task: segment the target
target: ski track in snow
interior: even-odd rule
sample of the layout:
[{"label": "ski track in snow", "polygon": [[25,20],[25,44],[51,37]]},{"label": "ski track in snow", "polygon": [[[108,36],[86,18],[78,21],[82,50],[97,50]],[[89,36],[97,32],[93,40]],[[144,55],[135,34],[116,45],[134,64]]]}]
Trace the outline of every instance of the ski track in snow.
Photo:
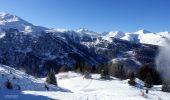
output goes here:
[{"label": "ski track in snow", "polygon": [[[127,82],[129,80],[120,80],[116,78],[112,77],[114,79],[110,80],[104,80],[100,79],[100,75],[96,74],[92,74],[92,78],[90,79],[85,79],[83,75],[77,73],[71,72],[64,73],[60,73],[56,75],[59,87],[56,87],[52,85],[47,85],[51,88],[50,91],[45,90],[44,87],[45,82],[45,78],[35,78],[23,72],[15,70],[16,69],[7,66],[1,65],[0,66],[0,96],[1,96],[0,100],[7,100],[11,99],[22,100],[169,100],[170,98],[170,93],[167,93],[159,91],[160,90],[160,86],[156,86],[149,91],[149,94],[147,94],[147,97],[142,97],[141,94],[141,89],[134,87],[129,86]],[[14,76],[18,79],[17,83],[21,85],[21,91],[13,89],[14,90],[9,90],[5,88],[3,84],[5,80],[9,79],[12,83],[16,83],[15,81],[10,78]],[[138,80],[136,81],[140,84],[143,84]],[[1,75],[4,74],[4,76]],[[28,85],[30,86],[25,86]]]}]

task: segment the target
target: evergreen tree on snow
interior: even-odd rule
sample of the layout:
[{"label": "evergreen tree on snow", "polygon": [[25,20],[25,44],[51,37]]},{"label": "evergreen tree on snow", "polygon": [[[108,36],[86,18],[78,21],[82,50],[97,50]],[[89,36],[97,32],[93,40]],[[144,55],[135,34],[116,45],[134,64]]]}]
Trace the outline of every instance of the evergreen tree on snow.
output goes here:
[{"label": "evergreen tree on snow", "polygon": [[108,69],[106,65],[105,64],[101,64],[101,72],[100,73],[101,79],[110,79]]},{"label": "evergreen tree on snow", "polygon": [[168,81],[164,81],[162,87],[162,91],[166,92],[170,92],[170,85]]},{"label": "evergreen tree on snow", "polygon": [[47,76],[46,82],[50,84],[56,85],[57,87],[57,81],[55,75],[56,74],[52,71],[50,71]]},{"label": "evergreen tree on snow", "polygon": [[144,83],[145,81],[145,85],[147,88],[151,88],[153,85],[153,79],[151,75],[151,73],[148,73],[146,77]]},{"label": "evergreen tree on snow", "polygon": [[128,81],[129,85],[133,85],[132,86],[136,85],[135,79],[135,75],[134,72],[131,72],[129,76],[129,79],[131,80]]}]

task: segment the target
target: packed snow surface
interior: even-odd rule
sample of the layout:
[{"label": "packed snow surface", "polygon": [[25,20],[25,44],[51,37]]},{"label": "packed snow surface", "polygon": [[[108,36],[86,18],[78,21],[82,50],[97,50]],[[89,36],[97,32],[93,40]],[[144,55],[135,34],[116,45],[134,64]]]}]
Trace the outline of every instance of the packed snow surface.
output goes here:
[{"label": "packed snow surface", "polygon": [[[7,99],[28,100],[160,100],[169,100],[170,98],[170,93],[161,92],[160,89],[161,86],[154,86],[145,97],[141,96],[141,91],[143,91],[144,90],[136,87],[133,87],[128,85],[127,80],[120,80],[116,78],[112,77],[112,80],[104,80],[100,79],[100,75],[98,74],[91,74],[92,78],[88,79],[84,78],[84,76],[80,74],[72,72],[62,73],[60,73],[56,75],[59,87],[56,87],[52,85],[48,85],[49,89],[49,91],[48,91],[44,88],[45,82],[45,78],[35,78],[20,71],[18,71],[14,69],[7,66],[1,65],[0,68],[0,92],[1,96],[3,99],[1,100]],[[15,85],[17,84],[21,86],[21,90],[14,89],[10,90],[6,89],[4,85],[4,82],[8,79]],[[143,83],[139,80],[135,80],[142,86]],[[15,75],[16,79],[12,79]]]}]

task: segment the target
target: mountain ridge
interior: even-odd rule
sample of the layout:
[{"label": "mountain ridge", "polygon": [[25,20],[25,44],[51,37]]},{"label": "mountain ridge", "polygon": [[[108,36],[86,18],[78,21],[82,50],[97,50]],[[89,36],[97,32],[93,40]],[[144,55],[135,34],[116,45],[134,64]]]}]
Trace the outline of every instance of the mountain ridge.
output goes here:
[{"label": "mountain ridge", "polygon": [[[124,33],[117,31],[115,35],[117,38],[113,36],[114,32],[111,33],[111,36],[107,36],[106,32],[105,35],[97,33],[87,29],[72,30],[64,29],[49,29],[44,28],[40,31],[41,28],[31,24],[32,31],[28,32],[28,33],[19,28],[22,27],[25,31],[27,25],[20,23],[12,23],[11,26],[1,30],[0,35],[0,63],[6,65],[14,67],[18,69],[24,69],[28,73],[32,75],[37,74],[35,75],[42,76],[46,75],[49,70],[54,69],[57,73],[61,67],[65,66],[70,69],[74,69],[77,63],[81,63],[90,67],[95,66],[100,66],[100,64],[106,63],[114,61],[117,63],[122,63],[125,68],[129,70],[134,70],[139,68],[140,64],[151,63],[149,64],[154,64],[155,58],[158,48],[157,46],[145,44],[141,44],[142,36],[140,40],[139,34]],[[144,34],[146,38],[148,34]],[[7,24],[2,27],[8,26]],[[153,33],[149,33],[149,34],[153,35]],[[165,35],[162,32],[161,35]],[[150,38],[148,41],[150,42]]]},{"label": "mountain ridge", "polygon": [[84,35],[88,35],[88,36],[96,38],[97,37],[103,37],[103,39],[110,41],[110,37],[111,39],[112,37],[121,39],[133,42],[139,43],[143,43],[157,45],[164,45],[163,41],[165,41],[165,38],[169,38],[169,35],[170,33],[166,31],[167,32],[151,32],[147,30],[143,29],[139,30],[135,32],[125,32],[119,31],[105,32],[105,35],[102,31],[102,33],[95,32],[85,28],[81,28],[73,30],[71,29],[52,29],[51,27],[51,29],[40,26],[36,26],[26,21],[15,15],[9,14],[10,13],[1,12],[0,15],[0,24],[1,30],[0,28],[1,32],[3,28],[16,28],[23,32],[24,33],[36,33],[38,31],[43,31],[58,32],[74,31],[75,32],[80,34],[76,34],[81,36]]}]

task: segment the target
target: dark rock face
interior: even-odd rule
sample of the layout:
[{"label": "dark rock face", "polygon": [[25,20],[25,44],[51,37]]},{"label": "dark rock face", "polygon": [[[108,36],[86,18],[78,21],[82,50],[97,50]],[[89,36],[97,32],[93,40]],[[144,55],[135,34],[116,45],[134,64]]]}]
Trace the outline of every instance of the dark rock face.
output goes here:
[{"label": "dark rock face", "polygon": [[[39,36],[33,36],[30,34],[24,34],[16,29],[8,29],[4,31],[6,35],[2,38],[0,38],[0,63],[14,67],[24,69],[27,73],[35,75],[35,72],[38,76],[41,75],[45,75],[50,69],[54,69],[57,72],[62,65],[66,65],[68,67],[73,68],[77,60],[88,64],[89,66],[96,65],[109,62],[110,60],[120,58],[118,59],[124,58],[129,59],[129,63],[130,63],[132,67],[133,65],[136,66],[138,64],[134,61],[138,61],[141,63],[154,63],[154,59],[156,55],[158,50],[157,46],[147,45],[129,42],[128,41],[112,38],[113,42],[109,42],[100,38],[101,37],[95,38],[91,37],[87,35],[79,37],[81,36],[76,35],[76,32],[69,31],[62,33],[59,32],[57,33],[48,32],[42,31]],[[128,60],[125,64],[125,66],[128,65]],[[100,42],[95,42],[98,41]]]}]

